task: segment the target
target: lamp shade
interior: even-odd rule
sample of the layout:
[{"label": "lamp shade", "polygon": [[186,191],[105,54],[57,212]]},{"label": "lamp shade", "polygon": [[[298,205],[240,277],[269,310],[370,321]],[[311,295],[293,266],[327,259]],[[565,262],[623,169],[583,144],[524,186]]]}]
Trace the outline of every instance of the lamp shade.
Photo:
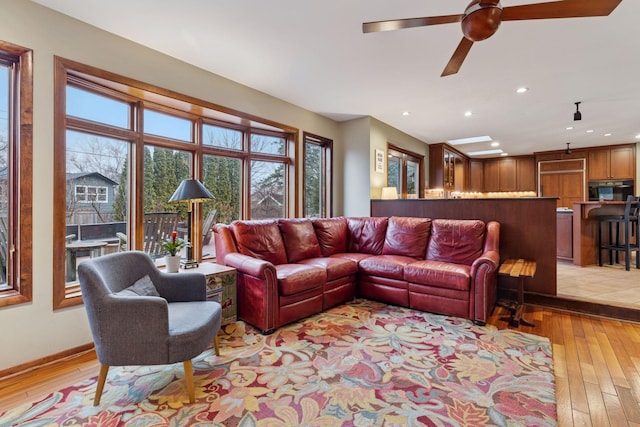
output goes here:
[{"label": "lamp shade", "polygon": [[202,202],[210,199],[214,199],[214,197],[204,186],[200,181],[193,179],[187,179],[182,181],[174,193],[169,200],[170,203],[189,202],[187,201],[196,202]]},{"label": "lamp shade", "polygon": [[398,197],[397,188],[395,187],[383,187],[382,190],[381,195],[381,199],[397,199]]}]

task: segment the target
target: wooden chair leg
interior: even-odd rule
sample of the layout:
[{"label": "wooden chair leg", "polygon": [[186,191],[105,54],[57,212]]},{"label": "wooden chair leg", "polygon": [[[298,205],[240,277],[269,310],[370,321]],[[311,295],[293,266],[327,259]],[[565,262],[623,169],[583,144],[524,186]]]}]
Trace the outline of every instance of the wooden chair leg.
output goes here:
[{"label": "wooden chair leg", "polygon": [[185,375],[185,380],[190,403],[195,403],[195,392],[193,376],[193,369],[191,360],[187,360],[183,362]]},{"label": "wooden chair leg", "polygon": [[97,384],[96,391],[93,403],[94,406],[98,406],[100,402],[101,397],[106,380],[107,374],[109,369],[109,365],[101,365]]},{"label": "wooden chair leg", "polygon": [[218,356],[220,356],[219,343],[219,339],[217,335],[214,338],[214,344],[215,354]]}]

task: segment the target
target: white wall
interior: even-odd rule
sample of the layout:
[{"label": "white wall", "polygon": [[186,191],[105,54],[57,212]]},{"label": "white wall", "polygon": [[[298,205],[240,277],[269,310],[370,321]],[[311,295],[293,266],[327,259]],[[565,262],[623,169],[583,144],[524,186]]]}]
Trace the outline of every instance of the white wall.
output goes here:
[{"label": "white wall", "polygon": [[[381,150],[386,153],[387,143],[400,147],[425,157],[425,161],[423,169],[421,172],[425,188],[428,181],[428,177],[426,172],[428,167],[428,145],[422,141],[412,137],[372,117],[371,124],[370,134],[371,156],[375,159],[375,149]],[[372,163],[371,169],[371,180],[370,195],[371,199],[380,197],[382,187],[387,186],[387,164],[385,159],[385,173],[377,173]]]},{"label": "white wall", "polygon": [[[83,305],[53,312],[52,308],[52,264],[53,161],[53,59],[55,55],[73,60],[224,106],[278,122],[334,140],[337,154],[342,152],[338,123],[321,116],[189,65],[52,11],[26,0],[0,0],[0,39],[34,50],[34,93],[33,260],[33,302],[0,308],[0,322],[3,326],[0,341],[0,370],[12,367],[91,342],[91,338]],[[335,174],[334,193],[336,200],[342,200],[342,174]],[[339,168],[343,162],[339,155],[333,158]],[[342,207],[338,202],[336,214],[341,214]]]},{"label": "white wall", "polygon": [[369,196],[370,178],[370,172],[373,167],[373,160],[371,156],[370,141],[369,137],[371,117],[363,117],[341,123],[342,159],[342,163],[337,163],[337,168],[344,171],[343,187],[342,191],[344,195],[343,202],[344,208],[343,212],[345,216],[370,216],[370,200]]}]

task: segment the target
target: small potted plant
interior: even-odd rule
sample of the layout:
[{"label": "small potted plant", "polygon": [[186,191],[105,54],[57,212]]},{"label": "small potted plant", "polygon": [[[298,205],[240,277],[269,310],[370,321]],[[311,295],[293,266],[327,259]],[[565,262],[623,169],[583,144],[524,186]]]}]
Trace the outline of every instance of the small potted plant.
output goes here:
[{"label": "small potted plant", "polygon": [[170,255],[165,256],[166,266],[166,271],[171,273],[178,272],[180,263],[180,255],[178,255],[178,252],[189,245],[189,242],[177,237],[179,232],[173,231],[170,238],[161,244],[162,249]]}]

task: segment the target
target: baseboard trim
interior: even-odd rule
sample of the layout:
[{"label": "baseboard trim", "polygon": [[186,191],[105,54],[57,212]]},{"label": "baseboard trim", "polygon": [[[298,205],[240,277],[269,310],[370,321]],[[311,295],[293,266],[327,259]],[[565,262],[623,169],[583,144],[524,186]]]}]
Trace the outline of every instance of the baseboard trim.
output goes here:
[{"label": "baseboard trim", "polygon": [[93,342],[66,350],[53,354],[25,363],[8,368],[0,371],[0,379],[4,379],[31,371],[35,369],[71,358],[92,350],[93,350],[94,346]]}]

